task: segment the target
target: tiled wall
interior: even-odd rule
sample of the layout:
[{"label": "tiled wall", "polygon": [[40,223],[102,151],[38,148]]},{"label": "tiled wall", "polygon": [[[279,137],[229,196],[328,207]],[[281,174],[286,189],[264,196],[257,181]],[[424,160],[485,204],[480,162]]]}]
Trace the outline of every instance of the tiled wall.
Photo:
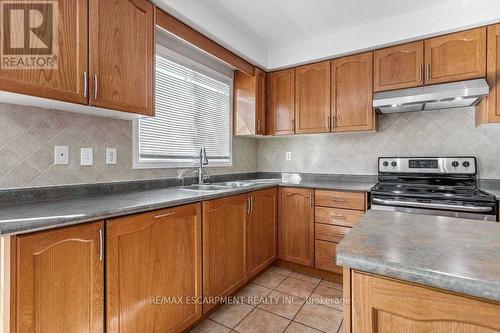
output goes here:
[{"label": "tiled wall", "polygon": [[[377,174],[377,157],[382,156],[472,155],[477,157],[480,171],[479,177],[500,179],[500,124],[475,127],[474,120],[474,109],[468,109],[455,109],[421,113],[398,114],[378,116],[378,133],[342,133],[310,135],[276,138],[266,138],[259,141],[259,171],[278,171],[349,174]],[[292,151],[292,161],[285,161],[285,151]]]},{"label": "tiled wall", "polygon": [[[69,184],[175,177],[182,172],[188,176],[192,170],[170,169],[148,169],[136,170],[132,169],[132,122],[128,121],[89,116],[73,113],[4,104],[0,104],[0,188]],[[231,173],[253,171],[257,170],[257,140],[248,138],[233,138],[233,167],[209,168],[209,174]],[[55,145],[70,146],[70,165],[53,165]],[[94,148],[94,166],[80,166],[80,151],[82,147]],[[105,165],[105,147],[117,148],[117,165]]]}]

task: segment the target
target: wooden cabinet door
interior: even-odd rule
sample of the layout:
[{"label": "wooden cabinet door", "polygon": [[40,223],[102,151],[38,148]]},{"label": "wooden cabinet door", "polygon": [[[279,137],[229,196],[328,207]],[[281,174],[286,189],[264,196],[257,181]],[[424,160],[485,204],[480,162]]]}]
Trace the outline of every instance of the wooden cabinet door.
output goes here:
[{"label": "wooden cabinet door", "polygon": [[[247,194],[212,200],[203,202],[203,297],[224,297],[229,295],[247,282],[248,278],[247,269],[247,224],[249,203]],[[204,303],[203,308],[204,313],[208,311],[216,305],[212,303]]]},{"label": "wooden cabinet door", "polygon": [[90,0],[90,45],[90,93],[89,100],[91,105],[111,109],[148,115],[154,115],[154,70],[155,48],[154,39],[155,30],[154,7],[148,0]]},{"label": "wooden cabinet door", "polygon": [[251,209],[248,226],[248,248],[249,278],[256,275],[277,259],[277,249],[276,245],[277,237],[276,210],[276,188],[263,190],[250,193],[251,203]]},{"label": "wooden cabinet door", "polygon": [[432,84],[457,81],[485,77],[486,73],[486,27],[456,33],[425,40],[425,57],[426,73],[425,84]]},{"label": "wooden cabinet door", "polygon": [[249,75],[240,71],[236,71],[234,77],[234,131],[235,135],[265,135],[265,72],[256,67],[254,76]]},{"label": "wooden cabinet door", "polygon": [[313,190],[308,189],[288,188],[281,188],[280,192],[279,227],[278,225],[279,240],[278,257],[283,260],[307,266],[314,267],[314,194]]},{"label": "wooden cabinet door", "polygon": [[295,87],[294,68],[280,71],[267,74],[267,93],[266,97],[267,101],[267,106],[266,110],[267,116],[267,134],[272,135],[287,135],[294,134],[295,130],[294,110],[295,96]]},{"label": "wooden cabinet door", "polygon": [[329,132],[330,128],[330,62],[327,61],[299,67],[295,69],[295,116],[296,126],[295,131],[297,134],[306,133],[314,133]]},{"label": "wooden cabinet door", "polygon": [[355,272],[351,276],[352,285],[351,289],[352,293],[351,303],[352,311],[352,332],[417,333],[441,333],[445,332],[462,333],[489,333],[500,332],[500,305],[493,303],[433,289],[366,274]]},{"label": "wooden cabinet door", "polygon": [[106,294],[107,310],[107,332],[114,333],[158,332],[181,332],[202,317],[202,306],[193,302],[194,297],[201,297],[201,246],[201,204],[193,204],[118,218],[107,221],[107,267],[106,274],[107,290]]},{"label": "wooden cabinet door", "polygon": [[[88,70],[88,51],[87,47],[88,35],[88,5],[87,0],[66,0],[57,2],[58,10],[57,67],[56,69],[10,69],[0,64],[0,90],[75,103],[88,104],[88,99],[84,91],[86,74]],[[45,18],[49,18],[46,11],[42,10]],[[18,24],[18,28],[22,28],[22,24]]]},{"label": "wooden cabinet door", "polygon": [[487,79],[490,89],[489,95],[476,108],[476,113],[477,117],[476,121],[476,125],[483,123],[496,123],[500,122],[500,24],[488,26],[487,57]]},{"label": "wooden cabinet door", "polygon": [[374,51],[374,92],[399,89],[419,86],[423,85],[424,45],[424,41],[420,41],[412,43],[405,44]]},{"label": "wooden cabinet door", "polygon": [[375,130],[375,112],[372,107],[373,99],[372,79],[373,75],[372,62],[373,56],[372,52],[337,59],[332,62],[332,131],[352,131]]},{"label": "wooden cabinet door", "polygon": [[16,279],[15,332],[23,333],[30,332],[72,333],[99,333],[104,331],[104,316],[103,247],[102,241],[103,233],[103,222],[97,222],[71,227],[34,233],[16,237]]}]

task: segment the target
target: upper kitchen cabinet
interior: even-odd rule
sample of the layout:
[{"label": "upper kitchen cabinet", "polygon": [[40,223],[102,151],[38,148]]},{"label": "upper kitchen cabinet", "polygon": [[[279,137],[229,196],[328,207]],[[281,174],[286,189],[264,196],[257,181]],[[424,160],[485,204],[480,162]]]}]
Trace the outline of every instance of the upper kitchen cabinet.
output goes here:
[{"label": "upper kitchen cabinet", "polygon": [[299,134],[306,133],[321,133],[330,131],[330,62],[326,61],[309,65],[299,67],[295,69],[295,133]]},{"label": "upper kitchen cabinet", "polygon": [[266,83],[267,87],[266,102],[267,100],[266,115],[267,134],[272,135],[287,135],[294,134],[295,130],[294,110],[295,96],[295,85],[294,68],[280,71],[268,73]]},{"label": "upper kitchen cabinet", "polygon": [[154,6],[146,0],[90,0],[90,55],[90,105],[123,111],[148,115],[154,115],[154,62],[155,48],[154,43],[155,25]]},{"label": "upper kitchen cabinet", "polygon": [[[88,38],[88,0],[66,0],[57,2],[58,9],[57,13],[57,34],[45,34],[39,37],[51,53],[50,59],[56,66],[53,70],[51,66],[37,68],[32,66],[22,68],[0,65],[0,90],[75,103],[88,104],[86,86],[88,64],[87,60],[88,54],[87,44]],[[51,17],[54,3],[36,7],[44,17]],[[40,48],[28,48],[24,50],[25,56],[36,56],[41,52]],[[14,25],[19,29],[23,28],[22,24]],[[53,21],[47,20],[47,25],[53,24]]]},{"label": "upper kitchen cabinet", "polygon": [[332,103],[332,131],[338,132],[345,131],[360,131],[375,130],[375,112],[372,106],[372,85],[373,71],[372,66],[373,54],[370,52],[362,54],[336,59],[332,63],[331,71],[332,73],[332,89],[331,93]]},{"label": "upper kitchen cabinet", "polygon": [[255,67],[255,74],[252,76],[236,70],[234,77],[234,135],[265,135],[265,89],[266,73]]},{"label": "upper kitchen cabinet", "polygon": [[434,84],[486,77],[486,27],[476,29],[465,31],[429,39],[425,41],[425,84]]},{"label": "upper kitchen cabinet", "polygon": [[382,49],[374,52],[374,91],[376,92],[406,88],[415,87],[423,85],[424,41],[416,42]]}]

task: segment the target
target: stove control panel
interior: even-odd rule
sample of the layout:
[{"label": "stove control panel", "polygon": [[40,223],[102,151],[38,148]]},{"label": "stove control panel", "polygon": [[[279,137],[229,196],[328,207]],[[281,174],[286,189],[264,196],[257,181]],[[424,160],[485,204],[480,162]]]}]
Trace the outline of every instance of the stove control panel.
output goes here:
[{"label": "stove control panel", "polygon": [[438,158],[410,157],[406,158],[396,157],[379,157],[378,168],[379,172],[384,173],[428,173],[451,174],[476,174],[476,161],[474,157],[452,157]]}]

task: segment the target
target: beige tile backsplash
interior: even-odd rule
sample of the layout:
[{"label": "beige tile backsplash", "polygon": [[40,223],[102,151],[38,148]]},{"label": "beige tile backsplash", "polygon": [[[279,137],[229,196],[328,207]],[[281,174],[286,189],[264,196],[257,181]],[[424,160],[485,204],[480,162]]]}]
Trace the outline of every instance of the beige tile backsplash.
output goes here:
[{"label": "beige tile backsplash", "polygon": [[[45,109],[4,104],[0,104],[0,188],[24,187],[67,184],[73,184],[175,177],[182,173],[189,176],[190,170],[180,169],[132,169],[132,122]],[[232,173],[257,171],[257,140],[248,138],[233,138],[233,167],[209,168],[209,174]],[[54,145],[70,146],[70,165],[54,165]],[[82,147],[94,148],[94,166],[80,166],[80,151]],[[105,149],[107,148],[117,148],[117,165],[105,165]]]}]

